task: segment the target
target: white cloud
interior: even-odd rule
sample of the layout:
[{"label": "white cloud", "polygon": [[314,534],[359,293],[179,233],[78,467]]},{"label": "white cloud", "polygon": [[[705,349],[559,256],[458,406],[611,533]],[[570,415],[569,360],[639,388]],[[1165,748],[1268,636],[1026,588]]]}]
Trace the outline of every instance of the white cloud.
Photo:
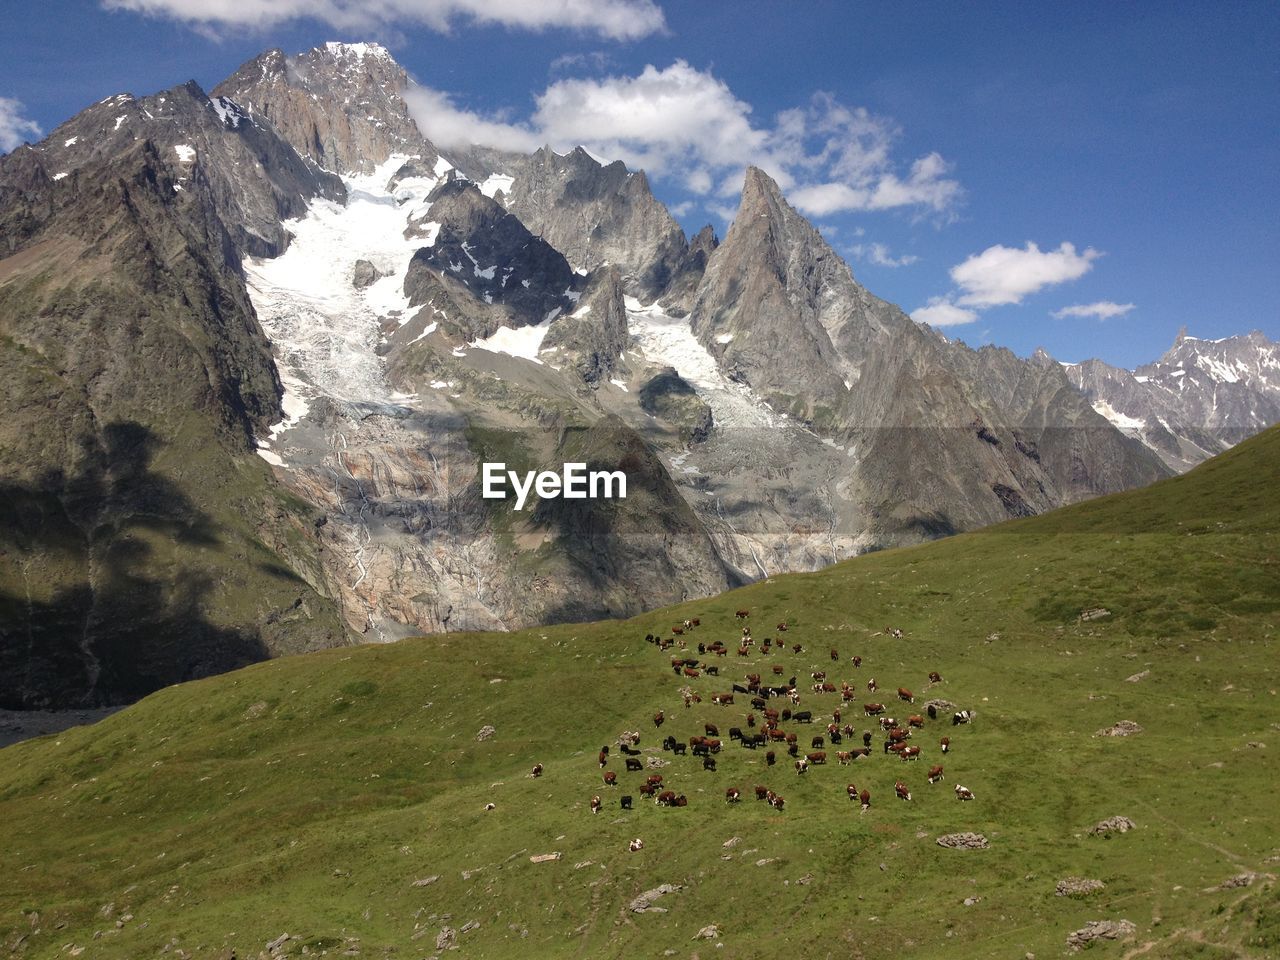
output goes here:
[{"label": "white cloud", "polygon": [[850,252],[859,259],[879,266],[895,268],[910,265],[918,261],[918,257],[914,255],[903,255],[899,257],[893,257],[885,243],[873,242],[869,244],[856,244],[850,248]]},{"label": "white cloud", "polygon": [[1089,271],[1093,261],[1103,254],[1090,247],[1079,253],[1071,243],[1064,242],[1055,250],[1041,251],[1036,244],[1028,242],[1023,250],[996,244],[952,268],[949,275],[962,291],[956,302],[964,306],[981,307],[1020,303],[1025,297],[1046,287],[1077,279]]},{"label": "white cloud", "polygon": [[1136,307],[1134,303],[1119,304],[1109,301],[1099,301],[1093,303],[1068,306],[1051,313],[1052,318],[1060,319],[1071,317],[1092,317],[1103,320],[1125,315]]},{"label": "white cloud", "polygon": [[479,144],[526,152],[537,150],[545,141],[525,125],[509,123],[500,118],[485,118],[474,112],[456,107],[446,93],[413,84],[404,94],[405,101],[418,126],[437,146],[447,148]]},{"label": "white cloud", "polygon": [[28,141],[42,137],[42,131],[39,125],[23,116],[24,105],[17,99],[0,97],[0,153],[6,153]]},{"label": "white cloud", "polygon": [[927,323],[934,327],[944,327],[961,325],[974,322],[979,316],[976,311],[959,306],[945,297],[932,297],[925,307],[917,308],[910,315],[914,321]]},{"label": "white cloud", "polygon": [[693,193],[731,198],[740,192],[746,165],[757,165],[771,175],[799,209],[809,214],[913,208],[939,214],[948,213],[959,201],[963,191],[938,153],[930,153],[904,165],[894,160],[893,147],[900,134],[891,122],[860,108],[847,108],[827,94],[817,94],[807,106],[778,113],[771,125],[757,122],[751,105],[738,98],[723,80],[680,59],[663,69],[648,65],[637,75],[556,79],[538,96],[528,121],[511,122],[508,117],[486,117],[456,108],[447,94],[423,88],[410,97],[411,109],[425,135],[445,147],[469,141],[519,151],[546,142],[562,152],[580,144],[592,152],[619,159],[658,178],[674,179]]},{"label": "white cloud", "polygon": [[551,28],[575,29],[616,40],[632,40],[666,30],[663,10],[652,0],[102,0],[102,7],[170,18],[192,25],[265,28],[300,19],[316,19],[340,30],[365,31],[397,30],[411,23],[446,33],[460,23],[538,31]]}]

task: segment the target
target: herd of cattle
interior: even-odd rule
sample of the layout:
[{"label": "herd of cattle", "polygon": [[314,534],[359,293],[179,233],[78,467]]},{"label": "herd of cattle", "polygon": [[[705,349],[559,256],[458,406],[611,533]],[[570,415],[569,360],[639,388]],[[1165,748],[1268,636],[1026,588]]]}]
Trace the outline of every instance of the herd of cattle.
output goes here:
[{"label": "herd of cattle", "polygon": [[[683,738],[670,734],[663,737],[660,748],[672,758],[665,762],[643,757],[640,731],[626,731],[616,739],[623,777],[636,775],[634,792],[662,807],[684,807],[688,798],[667,786],[661,769],[681,757],[691,757],[707,772],[715,772],[724,747],[736,741],[742,749],[763,752],[766,769],[773,771],[784,754],[797,776],[804,776],[814,767],[827,766],[831,753],[841,767],[867,762],[874,754],[893,755],[906,764],[920,759],[925,750],[912,740],[932,722],[949,722],[948,728],[970,723],[974,714],[941,700],[930,700],[923,713],[911,712],[903,718],[889,716],[889,705],[863,696],[850,680],[828,680],[829,669],[812,669],[804,695],[797,676],[771,682],[749,668],[724,688],[723,682],[731,672],[725,660],[736,646],[736,656],[798,657],[805,652],[802,644],[765,637],[757,648],[750,626],[750,610],[736,611],[741,633],[735,644],[696,641],[702,622],[696,617],[673,626],[669,635],[648,634],[644,640],[671,654],[670,669],[685,685],[679,692],[686,711],[704,701],[691,682],[715,678],[720,681],[718,692],[706,694],[712,706],[745,710],[721,738],[722,721],[700,720],[702,731]],[[609,768],[615,757],[608,744],[599,750],[598,764],[605,787],[623,786],[619,771]],[[754,786],[754,797],[781,812],[787,803],[781,794],[764,784]],[[869,789],[848,782],[844,794],[865,812],[873,803]],[[894,783],[895,796],[904,801],[913,800],[906,773]],[[945,776],[941,762],[928,764],[926,784],[938,784]],[[902,685],[896,689],[897,703],[913,708],[917,696]],[[675,720],[661,708],[650,717],[656,732]],[[738,786],[728,786],[723,796],[729,804],[739,803],[744,793]],[[872,726],[860,732],[845,716],[860,713]],[[627,791],[618,798],[621,809],[634,810],[635,794]],[[937,741],[938,756],[949,753],[952,736],[943,734]],[[953,795],[963,801],[975,799],[970,789],[956,784]],[[601,795],[590,798],[590,810],[595,814],[605,806]],[[873,677],[860,684],[870,696],[880,688]],[[783,664],[773,663],[772,678],[781,678],[790,672]],[[942,676],[936,670],[927,674],[929,687],[943,683]],[[863,657],[855,654],[846,661],[858,672],[863,666]],[[832,664],[843,662],[838,648],[828,651]],[[803,699],[813,694],[813,709],[799,709]],[[885,628],[885,635],[902,638],[901,630]],[[807,749],[802,749],[801,724],[806,728]],[[788,631],[786,622],[776,624],[778,635]],[[881,740],[879,752],[873,744],[878,730]],[[539,764],[530,775],[541,776]]]}]

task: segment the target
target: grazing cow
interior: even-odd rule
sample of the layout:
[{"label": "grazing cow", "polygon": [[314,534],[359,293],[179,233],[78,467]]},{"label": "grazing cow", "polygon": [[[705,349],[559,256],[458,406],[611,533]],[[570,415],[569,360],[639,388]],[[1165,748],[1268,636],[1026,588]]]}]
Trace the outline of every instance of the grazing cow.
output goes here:
[{"label": "grazing cow", "polygon": [[798,756],[798,745],[793,742],[788,744],[787,752],[789,756],[794,757]]},{"label": "grazing cow", "polygon": [[726,802],[732,804],[740,802],[740,791],[735,787],[729,787],[726,791]]},{"label": "grazing cow", "polygon": [[814,736],[811,741],[811,749],[821,749],[825,744],[824,737],[820,735],[818,736]]},{"label": "grazing cow", "polygon": [[811,674],[811,679],[820,682],[826,679],[826,671],[812,671]]},{"label": "grazing cow", "polygon": [[945,754],[949,752],[950,742],[950,737],[943,737],[940,741],[941,752]]},{"label": "grazing cow", "polygon": [[731,693],[721,693],[712,695],[712,702],[721,706],[733,704],[734,700],[734,695]]},{"label": "grazing cow", "polygon": [[662,742],[662,748],[664,751],[668,751],[672,750],[673,746],[677,742],[675,737],[669,734]]},{"label": "grazing cow", "polygon": [[838,725],[841,721],[841,712],[838,708],[833,711],[833,722]]},{"label": "grazing cow", "polygon": [[780,665],[773,665],[772,668],[774,675],[781,676],[784,672],[784,668]]},{"label": "grazing cow", "polygon": [[839,731],[830,734],[829,740],[832,745],[838,745],[843,743],[843,739]]},{"label": "grazing cow", "polygon": [[773,751],[768,751],[766,754],[766,762],[767,766],[771,766],[775,765],[776,761],[776,753]]},{"label": "grazing cow", "polygon": [[830,648],[830,659],[833,661],[839,661],[839,654],[837,648]]},{"label": "grazing cow", "polygon": [[847,751],[838,751],[837,756],[838,760],[841,765],[847,765],[851,763],[853,758],[852,754]]},{"label": "grazing cow", "polygon": [[804,710],[806,711],[799,711],[793,714],[793,720],[798,723],[807,723],[812,722],[812,715],[811,711]]},{"label": "grazing cow", "polygon": [[974,714],[972,710],[965,709],[953,714],[953,726],[968,723],[972,720]]},{"label": "grazing cow", "polygon": [[691,622],[692,626],[696,627],[700,626],[700,618],[694,617]]},{"label": "grazing cow", "polygon": [[717,725],[709,723],[704,723],[704,730],[707,736],[718,737],[719,733]]},{"label": "grazing cow", "polygon": [[898,699],[905,702],[914,703],[914,694],[908,689],[903,687],[899,687],[897,693]]},{"label": "grazing cow", "polygon": [[697,679],[700,675],[700,671],[692,668],[685,667],[683,670],[683,675],[688,678],[693,679]]},{"label": "grazing cow", "polygon": [[805,759],[810,763],[817,765],[825,765],[827,754],[823,751],[815,751],[807,754]]},{"label": "grazing cow", "polygon": [[699,642],[697,646],[698,652],[701,656],[706,653],[706,648],[704,642]]},{"label": "grazing cow", "polygon": [[684,629],[679,626],[673,626],[671,632],[675,635],[679,636],[684,634]]},{"label": "grazing cow", "polygon": [[879,719],[879,723],[883,731],[884,730],[890,730],[898,726],[895,718],[884,716]]},{"label": "grazing cow", "polygon": [[644,844],[642,838],[634,838],[629,843],[629,852],[636,852],[644,848]]},{"label": "grazing cow", "polygon": [[965,787],[957,784],[955,788],[955,793],[958,799],[962,801],[966,801],[975,799],[972,791]]},{"label": "grazing cow", "polygon": [[688,803],[686,796],[682,794],[676,797],[672,805],[676,807],[685,807]]},{"label": "grazing cow", "polygon": [[905,801],[911,801],[911,794],[906,784],[901,781],[897,781],[895,784],[895,794],[901,799]]},{"label": "grazing cow", "polygon": [[590,809],[593,814],[598,814],[603,804],[599,795],[593,795],[590,800]]},{"label": "grazing cow", "polygon": [[859,795],[859,800],[863,810],[869,809],[871,804],[869,791],[864,788]]},{"label": "grazing cow", "polygon": [[942,683],[942,678],[938,672],[934,671],[929,673],[928,678],[931,683]]},{"label": "grazing cow", "polygon": [[633,810],[633,797],[630,795],[623,795],[620,799],[620,807],[624,810]]},{"label": "grazing cow", "polygon": [[740,646],[737,651],[739,656],[743,657],[747,656],[749,652],[749,648],[746,646]]},{"label": "grazing cow", "polygon": [[852,661],[856,669],[860,668],[862,661],[862,657],[857,655],[852,657]]},{"label": "grazing cow", "polygon": [[754,713],[748,713],[746,717],[746,721],[748,728],[754,729],[756,722],[756,718]]},{"label": "grazing cow", "polygon": [[944,769],[942,765],[935,765],[930,767],[927,778],[929,783],[936,783],[942,780],[944,777],[943,771]]},{"label": "grazing cow", "polygon": [[716,768],[716,760],[710,756],[705,756],[703,759],[703,769],[706,771],[715,772]]},{"label": "grazing cow", "polygon": [[877,716],[884,713],[885,709],[884,705],[880,703],[864,703],[863,707],[865,716]]},{"label": "grazing cow", "polygon": [[682,756],[687,754],[686,744],[679,742],[675,742],[672,747],[673,754]]},{"label": "grazing cow", "polygon": [[543,765],[540,763],[536,763],[532,769],[530,775],[533,778],[539,778],[543,772]]},{"label": "grazing cow", "polygon": [[838,722],[832,722],[827,725],[827,733],[834,736],[839,735],[840,729]]},{"label": "grazing cow", "polygon": [[809,762],[806,758],[800,758],[795,760],[795,767],[797,774],[804,774],[807,770]]},{"label": "grazing cow", "polygon": [[798,736],[795,732],[785,733],[785,739],[787,743],[793,745],[798,742]]},{"label": "grazing cow", "polygon": [[730,740],[736,739],[740,741],[744,740],[743,731],[738,726],[729,728],[728,736]]},{"label": "grazing cow", "polygon": [[756,800],[766,800],[770,792],[767,787],[760,785],[756,785],[754,789],[755,789]]},{"label": "grazing cow", "polygon": [[794,654],[799,654],[803,652],[803,647],[799,644],[795,644],[792,648]]},{"label": "grazing cow", "polygon": [[638,789],[640,794],[645,797],[653,796],[658,791],[654,784],[644,783]]},{"label": "grazing cow", "polygon": [[759,732],[748,738],[744,738],[744,745],[750,745],[751,748],[755,748],[766,744],[766,735]]},{"label": "grazing cow", "polygon": [[625,767],[628,772],[640,772],[643,768],[643,764],[639,759],[628,757],[625,761]]},{"label": "grazing cow", "polygon": [[910,715],[908,718],[908,726],[918,728],[922,728],[924,725],[924,718],[919,715]]},{"label": "grazing cow", "polygon": [[931,703],[927,705],[927,714],[930,720],[937,720],[937,706]]},{"label": "grazing cow", "polygon": [[661,726],[665,720],[664,712],[660,710],[654,714],[652,719],[655,727],[661,727]]},{"label": "grazing cow", "polygon": [[599,753],[598,758],[599,766],[602,768],[606,766],[608,761],[608,754],[606,750],[603,750]]},{"label": "grazing cow", "polygon": [[877,689],[877,683],[874,677],[869,679],[866,685],[867,691],[874,693]]},{"label": "grazing cow", "polygon": [[646,782],[655,786],[660,785],[663,781],[663,775],[659,773],[647,775]]},{"label": "grazing cow", "polygon": [[708,665],[703,668],[708,676],[718,676],[719,674],[718,666],[714,665]]},{"label": "grazing cow", "polygon": [[750,615],[748,610],[744,609],[740,609],[735,614],[736,618],[741,619],[746,619]]},{"label": "grazing cow", "polygon": [[740,684],[734,683],[731,686],[731,692],[735,694],[739,693],[748,694],[751,692],[748,688]]},{"label": "grazing cow", "polygon": [[613,771],[606,771],[603,775],[603,780],[606,786],[616,786],[617,782],[617,774]]},{"label": "grazing cow", "polygon": [[920,752],[920,747],[916,746],[905,746],[900,752],[901,759],[905,761],[909,761],[918,759]]},{"label": "grazing cow", "polygon": [[870,747],[872,739],[872,731],[865,731],[862,738],[863,739],[864,747]]},{"label": "grazing cow", "polygon": [[781,811],[784,809],[785,801],[782,796],[776,794],[770,798],[769,802],[776,810]]},{"label": "grazing cow", "polygon": [[781,622],[776,625],[776,629],[780,632],[787,632],[787,625],[785,622]]},{"label": "grazing cow", "polygon": [[754,696],[751,700],[752,707],[758,710],[764,710],[766,706],[767,702],[766,698],[759,696]]},{"label": "grazing cow", "polygon": [[855,784],[849,783],[846,788],[848,797],[852,801],[856,801],[858,798],[858,789]]}]

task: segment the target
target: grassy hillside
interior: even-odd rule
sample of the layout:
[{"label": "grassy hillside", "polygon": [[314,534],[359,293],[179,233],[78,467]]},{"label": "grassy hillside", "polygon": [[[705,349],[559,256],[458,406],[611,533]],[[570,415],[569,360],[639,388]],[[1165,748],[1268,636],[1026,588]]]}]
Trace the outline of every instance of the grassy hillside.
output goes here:
[{"label": "grassy hillside", "polygon": [[[488,635],[455,634],[288,658],[162,691],[95,726],[0,750],[0,945],[20,957],[257,956],[286,932],[282,954],[428,957],[453,929],[460,957],[1011,957],[1064,955],[1067,935],[1093,919],[1131,920],[1133,939],[1090,947],[1091,955],[1204,958],[1280,956],[1280,804],[1280,670],[1275,632],[1280,610],[1280,430],[1272,430],[1186,475],[1155,486],[920,547],[877,553],[813,574],[788,576],[632,620]],[[808,692],[811,670],[856,683],[860,705],[873,675],[886,702],[900,684],[934,697],[977,711],[969,726],[932,721],[914,737],[923,757],[906,764],[876,750],[849,767],[766,768],[764,753],[727,743],[714,773],[660,750],[661,736],[701,734],[704,721],[743,726],[747,706],[713,707],[709,694],[777,663],[798,677],[814,726],[783,723],[808,745],[840,698]],[[720,677],[691,681],[704,700],[686,711],[666,654],[643,640],[689,615],[702,619],[690,642],[729,641]],[[659,772],[690,804],[669,810],[639,799],[640,774],[625,772],[614,738],[639,729],[643,754],[672,761]],[[784,619],[802,654],[736,656],[737,609],[748,608],[757,642]],[[989,838],[987,850],[942,849],[935,837],[969,829]],[[1101,880],[1106,888],[1085,897],[1055,896],[1055,882],[1069,876]],[[684,887],[655,902],[667,912],[633,913],[631,899],[666,882]],[[1088,833],[1095,822],[1127,815],[1137,829],[1107,838]],[[603,786],[596,751],[608,742],[621,787]],[[759,783],[787,797],[781,813],[753,799]],[[1123,719],[1142,725],[1128,738],[1093,735]],[[873,795],[865,813],[845,797],[850,780]],[[926,768],[941,761],[947,779],[927,785]],[[895,779],[911,786],[912,802],[894,799]],[[844,720],[868,730],[860,709],[845,708]],[[727,785],[744,790],[740,805],[725,804]],[[1111,615],[1082,622],[1080,611],[1101,607]],[[975,801],[957,802],[955,783],[972,789]],[[619,810],[620,793],[636,796],[635,811]],[[1241,874],[1256,874],[1249,885],[1220,887]],[[649,718],[660,708],[669,719],[658,732]],[[939,736],[952,735],[953,750],[941,758]],[[599,816],[587,809],[593,793],[606,803]],[[692,939],[713,923],[717,938]]]}]

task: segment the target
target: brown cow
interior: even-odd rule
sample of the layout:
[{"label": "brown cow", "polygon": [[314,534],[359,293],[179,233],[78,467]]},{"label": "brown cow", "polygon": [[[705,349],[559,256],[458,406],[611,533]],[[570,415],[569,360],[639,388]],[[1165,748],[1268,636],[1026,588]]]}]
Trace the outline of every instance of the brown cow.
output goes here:
[{"label": "brown cow", "polygon": [[663,781],[663,775],[659,773],[647,775],[646,781],[650,784],[655,786],[661,784]]},{"label": "brown cow", "polygon": [[905,746],[900,753],[900,757],[905,761],[909,761],[918,759],[920,752],[920,747],[916,746]]},{"label": "brown cow", "polygon": [[912,727],[921,728],[924,726],[924,717],[920,715],[910,715],[908,718],[908,726]]},{"label": "brown cow", "polygon": [[838,760],[841,765],[847,765],[852,762],[853,757],[851,753],[847,751],[838,751],[837,756]]},{"label": "brown cow", "polygon": [[906,784],[901,781],[897,781],[895,784],[895,794],[901,799],[905,801],[911,801],[911,794]]},{"label": "brown cow", "polygon": [[945,754],[948,753],[950,744],[950,738],[945,736],[941,738],[940,743],[941,752]]},{"label": "brown cow", "polygon": [[712,702],[718,705],[731,705],[734,701],[734,695],[731,693],[720,693],[712,695]]},{"label": "brown cow", "polygon": [[531,770],[530,776],[534,778],[539,778],[543,772],[543,766],[541,763],[537,763]]},{"label": "brown cow", "polygon": [[876,716],[884,713],[885,709],[884,705],[880,703],[864,703],[863,707],[865,716]]},{"label": "brown cow", "polygon": [[729,787],[726,791],[726,801],[731,804],[736,803],[740,801],[740,791],[734,787]]},{"label": "brown cow", "polygon": [[655,727],[660,727],[665,720],[664,712],[660,710],[654,714],[652,719]]},{"label": "brown cow", "polygon": [[826,763],[826,755],[825,751],[816,751],[807,754],[805,759],[810,763],[817,765],[822,765]]},{"label": "brown cow", "polygon": [[837,648],[830,648],[830,659],[833,661],[839,661],[839,654]]},{"label": "brown cow", "polygon": [[718,737],[719,735],[718,727],[714,724],[710,723],[704,723],[704,729],[707,736],[714,737]]},{"label": "brown cow", "polygon": [[761,785],[756,785],[754,789],[755,789],[756,800],[766,800],[770,790],[766,787]]},{"label": "brown cow", "polygon": [[782,796],[775,794],[770,798],[769,802],[776,810],[781,811],[784,809],[785,801]]},{"label": "brown cow", "polygon": [[657,789],[655,785],[646,783],[640,785],[639,792],[642,796],[653,796],[656,792]]},{"label": "brown cow", "polygon": [[934,671],[929,673],[928,678],[931,683],[942,683],[942,677],[938,672]]},{"label": "brown cow", "polygon": [[616,786],[617,780],[617,774],[613,771],[606,771],[603,775],[603,780],[606,786]]},{"label": "brown cow", "polygon": [[591,813],[596,814],[600,811],[602,804],[601,798],[597,795],[591,797],[590,802]]},{"label": "brown cow", "polygon": [[795,644],[792,648],[794,654],[799,654],[803,652],[803,647],[799,644]]},{"label": "brown cow", "polygon": [[780,632],[787,632],[787,625],[784,621],[777,624],[776,629]]},{"label": "brown cow", "polygon": [[872,692],[874,693],[877,689],[877,684],[874,677],[868,680],[866,687],[868,692]]},{"label": "brown cow", "polygon": [[927,778],[929,783],[936,783],[944,778],[943,767],[942,765],[935,765],[930,767]]},{"label": "brown cow", "polygon": [[683,670],[683,675],[688,678],[693,679],[697,679],[700,675],[700,671],[696,669],[685,667]]},{"label": "brown cow", "polygon": [[855,667],[856,668],[860,668],[862,661],[862,657],[857,655],[852,657],[852,661]]},{"label": "brown cow", "polygon": [[868,790],[864,788],[859,794],[859,798],[862,809],[867,809],[871,806],[870,798],[870,794]]},{"label": "brown cow", "polygon": [[851,801],[856,801],[858,798],[858,790],[855,784],[849,783],[847,786],[847,795]]},{"label": "brown cow", "polygon": [[908,689],[903,687],[899,687],[897,693],[898,699],[910,703],[914,703],[914,694]]},{"label": "brown cow", "polygon": [[676,795],[673,790],[665,790],[658,794],[655,802],[659,805],[669,807],[675,805]]},{"label": "brown cow", "polygon": [[955,793],[958,799],[963,801],[974,800],[974,795],[972,791],[965,787],[957,784],[955,788]]},{"label": "brown cow", "polygon": [[737,610],[735,616],[739,619],[744,619],[750,616],[749,611],[745,609]]}]

